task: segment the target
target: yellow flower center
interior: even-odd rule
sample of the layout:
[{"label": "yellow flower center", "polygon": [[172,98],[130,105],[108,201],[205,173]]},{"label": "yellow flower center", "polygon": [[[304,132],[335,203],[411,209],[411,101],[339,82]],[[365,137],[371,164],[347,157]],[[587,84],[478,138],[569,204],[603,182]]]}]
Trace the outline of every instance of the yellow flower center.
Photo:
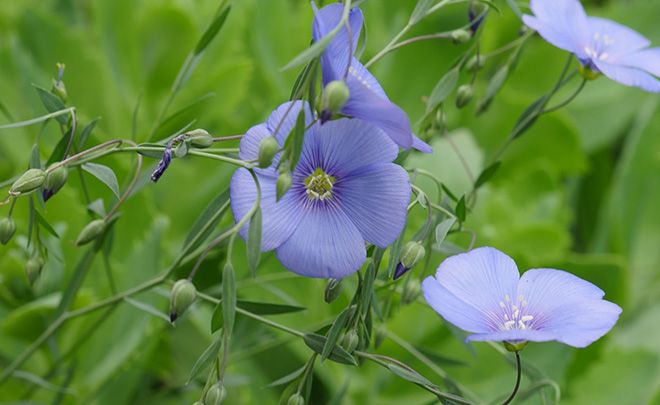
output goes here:
[{"label": "yellow flower center", "polygon": [[319,167],[304,180],[307,196],[312,200],[324,200],[331,197],[335,178],[327,174],[324,170]]}]

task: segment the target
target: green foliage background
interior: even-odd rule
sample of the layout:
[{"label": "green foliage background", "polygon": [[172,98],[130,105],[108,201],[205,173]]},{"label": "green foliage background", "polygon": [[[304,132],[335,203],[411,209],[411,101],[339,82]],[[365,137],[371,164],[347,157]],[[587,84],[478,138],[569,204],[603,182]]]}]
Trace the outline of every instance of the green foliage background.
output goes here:
[{"label": "green foliage background", "polygon": [[[545,116],[506,152],[499,172],[481,191],[466,225],[477,233],[477,245],[492,245],[514,256],[521,268],[554,267],[568,270],[601,286],[609,299],[625,308],[621,320],[608,336],[585,350],[576,350],[556,343],[530,344],[523,353],[524,360],[543,375],[523,378],[523,388],[540,378],[557,381],[565,404],[660,404],[660,177],[660,98],[601,78],[589,85],[570,107]],[[217,0],[5,0],[0,3],[0,101],[16,122],[46,113],[31,83],[49,89],[57,61],[66,63],[65,83],[82,125],[100,116],[92,142],[131,137],[136,103],[141,100],[135,123],[137,141],[144,141],[182,63],[218,8]],[[0,386],[0,403],[30,403],[95,404],[190,404],[198,398],[203,381],[185,385],[191,367],[210,341],[211,306],[200,302],[174,326],[126,304],[69,322],[22,367],[23,374]],[[191,121],[218,136],[243,133],[288,97],[297,72],[278,70],[309,44],[312,13],[307,1],[289,0],[236,0],[226,24],[211,45],[173,106],[172,112],[211,93],[158,131],[162,138]],[[159,183],[147,185],[122,208],[109,265],[120,291],[161,273],[177,254],[189,228],[208,202],[227,186],[233,167],[212,161],[188,158],[176,161]],[[48,203],[46,214],[62,238],[48,237],[51,253],[41,279],[31,289],[24,272],[26,257],[19,238],[0,248],[0,370],[6,366],[47,327],[63,290],[84,250],[72,245],[78,232],[89,220],[77,176],[70,176],[69,184]],[[464,109],[448,108],[450,138],[467,161],[468,174],[448,140],[436,135],[433,156],[414,155],[406,166],[429,169],[459,195],[470,189],[470,180],[496,151],[525,107],[552,87],[566,59],[566,54],[535,37],[525,49],[521,61],[488,112],[475,119],[474,102]],[[396,337],[432,353],[436,365],[486,401],[496,401],[511,390],[515,373],[506,357],[489,344],[464,345],[460,333],[446,327],[438,316],[420,300],[399,310],[387,327]],[[263,388],[268,384],[303,365],[311,351],[300,341],[239,316],[227,373],[228,404],[277,403],[283,387]],[[278,322],[309,332],[329,322],[348,303],[358,281],[352,276],[339,300],[329,305],[323,301],[324,281],[299,278],[283,269],[271,253],[263,257],[256,280],[250,278],[244,261],[243,244],[239,244],[237,266],[239,298],[304,306],[306,311],[275,317]],[[431,404],[433,396],[372,363],[353,368],[326,361],[314,369],[313,404]],[[372,68],[391,98],[407,111],[414,123],[424,112],[424,98],[466,47],[437,41],[414,44],[385,57]],[[660,2],[653,0],[614,0],[588,3],[589,12],[628,24],[660,45]],[[373,56],[403,27],[416,1],[368,1],[363,4],[369,34],[365,57]],[[0,181],[25,171],[39,126],[0,131]],[[516,38],[520,23],[502,0],[496,3],[503,13],[490,13],[481,42],[483,51],[492,50]],[[97,256],[73,307],[87,305],[111,294],[102,259]],[[449,7],[423,21],[412,33],[444,31],[465,24],[465,5]],[[399,358],[442,386],[443,378],[390,338],[376,352]],[[223,249],[203,264],[195,282],[199,289],[218,295]],[[47,382],[34,378],[48,373],[53,359],[66,350],[92,325],[94,332]],[[105,159],[125,185],[133,162],[126,154]],[[169,291],[161,287],[136,297],[166,312]],[[46,158],[61,136],[52,122],[41,135],[42,158]],[[483,95],[489,79],[504,58],[488,62],[476,84],[477,98]],[[431,274],[443,256],[437,253],[407,276],[412,279]],[[21,235],[27,232],[27,203],[20,201],[15,212]],[[90,177],[90,194],[111,201],[112,193]],[[424,221],[424,210],[416,208],[410,218],[410,235]],[[467,247],[465,235],[452,235],[450,241]],[[541,397],[534,393],[525,403],[541,403]],[[433,184],[419,180],[419,185],[433,191]],[[188,275],[189,265],[177,270],[180,276]]]}]

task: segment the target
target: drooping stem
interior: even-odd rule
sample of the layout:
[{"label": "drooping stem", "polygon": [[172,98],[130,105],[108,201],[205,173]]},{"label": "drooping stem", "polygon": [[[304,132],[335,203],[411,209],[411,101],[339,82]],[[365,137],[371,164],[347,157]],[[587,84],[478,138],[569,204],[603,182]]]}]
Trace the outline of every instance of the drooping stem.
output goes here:
[{"label": "drooping stem", "polygon": [[516,362],[517,368],[517,375],[515,384],[512,392],[508,398],[503,402],[503,405],[507,405],[512,402],[516,395],[520,386],[521,378],[521,363],[520,356],[518,351],[515,351]]}]

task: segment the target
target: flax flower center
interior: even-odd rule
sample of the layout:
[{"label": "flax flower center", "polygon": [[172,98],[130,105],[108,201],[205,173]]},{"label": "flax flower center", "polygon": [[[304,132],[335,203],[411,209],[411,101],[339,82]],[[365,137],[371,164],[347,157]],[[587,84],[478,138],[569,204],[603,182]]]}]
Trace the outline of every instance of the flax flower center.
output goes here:
[{"label": "flax flower center", "polygon": [[612,38],[606,34],[602,34],[596,31],[593,36],[593,40],[592,44],[585,47],[585,53],[592,59],[607,60],[609,56],[607,49],[615,42]]},{"label": "flax flower center", "polygon": [[332,192],[335,178],[326,173],[324,170],[319,167],[304,180],[307,195],[310,200],[320,200],[322,201],[328,198],[332,197]]},{"label": "flax flower center", "polygon": [[499,326],[500,330],[524,330],[530,328],[530,322],[535,318],[531,315],[527,314],[527,302],[524,296],[520,295],[515,303],[509,295],[505,293],[504,300],[499,302],[499,305],[501,309],[500,325]]}]

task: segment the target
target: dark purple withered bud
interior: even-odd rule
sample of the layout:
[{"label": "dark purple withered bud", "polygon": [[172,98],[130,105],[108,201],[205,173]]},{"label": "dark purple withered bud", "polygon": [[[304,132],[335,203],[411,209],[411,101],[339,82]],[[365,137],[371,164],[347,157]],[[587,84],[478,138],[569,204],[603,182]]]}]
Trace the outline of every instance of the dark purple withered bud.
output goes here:
[{"label": "dark purple withered bud", "polygon": [[468,9],[468,14],[470,26],[470,30],[473,35],[477,31],[484,20],[485,16],[485,6],[479,2],[473,1],[470,5]]},{"label": "dark purple withered bud", "polygon": [[394,281],[398,279],[411,269],[406,267],[401,263],[398,263],[394,273],[393,277]]},{"label": "dark purple withered bud", "polygon": [[172,149],[169,145],[165,150],[161,159],[158,163],[157,167],[152,174],[150,178],[153,182],[157,182],[160,178],[165,172],[169,166],[171,162],[172,158]]}]

